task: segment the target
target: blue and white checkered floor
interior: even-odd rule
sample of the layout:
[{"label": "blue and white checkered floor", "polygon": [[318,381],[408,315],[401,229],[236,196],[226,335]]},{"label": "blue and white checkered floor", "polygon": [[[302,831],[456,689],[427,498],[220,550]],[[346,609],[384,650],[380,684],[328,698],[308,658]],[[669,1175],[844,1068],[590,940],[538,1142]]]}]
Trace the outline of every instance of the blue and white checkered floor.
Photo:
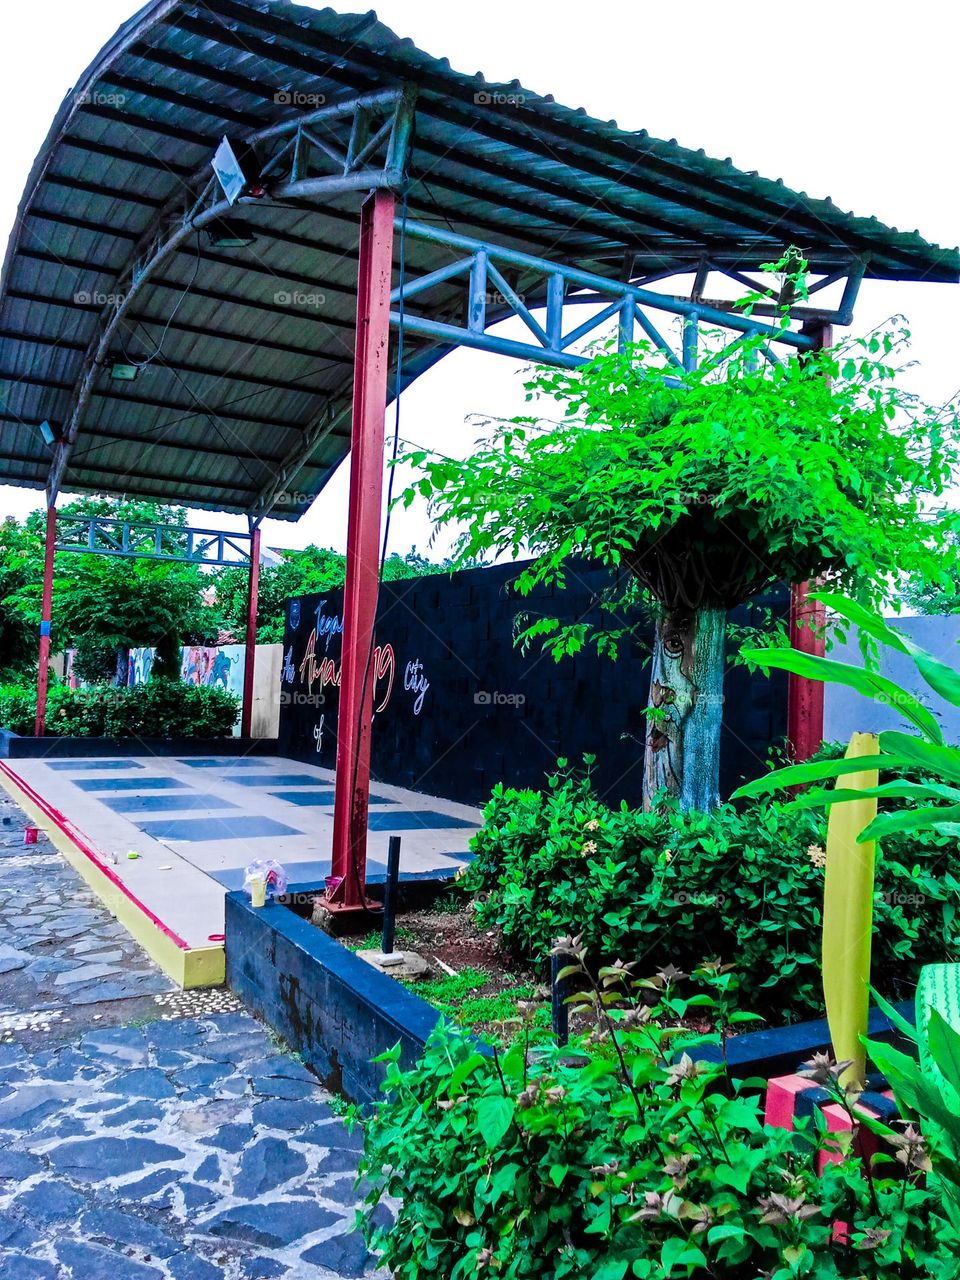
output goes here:
[{"label": "blue and white checkered floor", "polygon": [[[130,759],[12,760],[9,766],[98,851],[131,893],[190,946],[203,946],[223,932],[223,890],[241,887],[246,865],[257,859],[274,858],[286,868],[292,885],[319,885],[330,870],[334,773],[277,756],[172,758],[145,756]],[[478,809],[380,783],[372,787],[369,821],[368,870],[371,876],[384,873],[389,836],[402,836],[401,870],[416,873],[453,868],[468,861],[468,841],[481,820]]]}]

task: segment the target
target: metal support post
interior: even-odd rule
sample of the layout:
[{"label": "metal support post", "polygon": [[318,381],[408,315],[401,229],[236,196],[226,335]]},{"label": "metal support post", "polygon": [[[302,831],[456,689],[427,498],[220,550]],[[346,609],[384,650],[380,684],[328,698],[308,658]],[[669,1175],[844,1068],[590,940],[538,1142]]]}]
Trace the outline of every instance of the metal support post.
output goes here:
[{"label": "metal support post", "polygon": [[56,509],[53,504],[47,507],[40,633],[35,728],[35,735],[39,737],[45,733],[46,708],[48,690],[52,611],[52,592],[56,535]]},{"label": "metal support post", "polygon": [[380,188],[365,200],[361,213],[358,282],[356,343],[351,434],[351,461],[341,677],[338,715],[332,872],[323,907],[339,913],[365,910],[365,879],[374,675],[372,669],[375,617],[379,590],[383,453],[386,404],[395,199],[393,193]]},{"label": "metal support post", "polygon": [[252,717],[255,676],[257,619],[258,607],[261,530],[259,524],[251,521],[250,528],[250,558],[249,563],[244,672],[241,719],[241,736],[247,738],[252,737]]}]

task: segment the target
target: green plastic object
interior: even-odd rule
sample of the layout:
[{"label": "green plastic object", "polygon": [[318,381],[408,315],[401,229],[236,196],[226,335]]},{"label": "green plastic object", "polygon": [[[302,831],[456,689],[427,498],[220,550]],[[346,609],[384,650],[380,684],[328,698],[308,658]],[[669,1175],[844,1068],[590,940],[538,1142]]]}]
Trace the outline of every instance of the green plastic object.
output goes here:
[{"label": "green plastic object", "polygon": [[916,994],[916,1024],[921,1065],[925,1070],[939,1077],[941,1073],[930,1052],[927,1031],[931,1013],[935,1009],[951,1028],[960,1034],[960,964],[937,964],[925,966],[921,971]]}]

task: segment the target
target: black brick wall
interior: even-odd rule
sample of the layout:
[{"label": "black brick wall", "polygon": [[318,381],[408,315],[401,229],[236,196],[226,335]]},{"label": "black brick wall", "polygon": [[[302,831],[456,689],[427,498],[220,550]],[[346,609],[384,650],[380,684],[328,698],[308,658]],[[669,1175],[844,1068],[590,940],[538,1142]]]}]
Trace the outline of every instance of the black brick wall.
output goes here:
[{"label": "black brick wall", "polygon": [[[608,801],[638,803],[641,797],[643,711],[648,698],[651,622],[641,622],[638,639],[622,643],[617,661],[590,652],[556,662],[535,648],[525,655],[511,643],[517,614],[554,613],[565,620],[610,618],[598,607],[598,596],[610,582],[608,571],[574,565],[565,590],[518,597],[511,588],[519,569],[511,565],[383,584],[378,613],[377,642],[393,651],[393,682],[387,703],[374,719],[373,775],[383,781],[470,803],[483,802],[496,782],[537,788],[560,754],[576,762],[585,752],[597,754],[596,778]],[[309,689],[304,657],[316,619],[340,616],[342,591],[301,598],[288,604],[279,748],[281,753],[334,768],[338,690],[320,675]],[[770,680],[732,667],[726,677],[720,789],[725,796],[742,780],[761,773],[768,745],[786,733],[786,679],[779,674]],[[730,615],[735,622],[757,621],[756,605],[786,611],[788,594],[783,588]],[[328,658],[327,675],[339,668],[341,636],[321,636],[316,642],[316,664]],[[405,689],[405,675],[415,679],[417,661],[428,684],[419,713],[414,713],[417,689]],[[378,703],[386,696],[389,677],[386,668],[376,687]]]}]

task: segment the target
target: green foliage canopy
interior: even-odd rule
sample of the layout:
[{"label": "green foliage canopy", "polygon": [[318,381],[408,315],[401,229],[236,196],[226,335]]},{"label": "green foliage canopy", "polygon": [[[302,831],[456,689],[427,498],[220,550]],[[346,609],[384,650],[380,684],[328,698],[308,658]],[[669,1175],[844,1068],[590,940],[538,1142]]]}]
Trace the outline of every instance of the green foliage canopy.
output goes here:
[{"label": "green foliage canopy", "polygon": [[[345,583],[346,556],[331,550],[310,545],[302,550],[286,551],[280,564],[262,566],[260,574],[257,638],[259,643],[279,643],[283,641],[287,600],[298,596],[336,589]],[[219,571],[214,578],[218,605],[228,630],[240,641],[245,637],[248,581],[246,568],[227,567]],[[439,564],[428,561],[412,547],[406,555],[392,554],[385,559],[383,570],[383,581],[392,581],[440,572],[449,567],[449,562]]]},{"label": "green foliage canopy", "polygon": [[[827,824],[817,811],[767,799],[738,807],[726,803],[711,813],[681,812],[672,804],[649,811],[605,805],[586,775],[563,766],[540,791],[495,787],[471,846],[475,856],[461,884],[475,896],[479,924],[501,930],[505,945],[529,964],[542,966],[556,936],[578,934],[593,955],[691,967],[706,955],[737,962],[747,1006],[776,1023],[823,1015],[819,944],[824,886],[823,853]],[[872,983],[891,1000],[909,996],[923,963],[960,959],[960,877],[949,861],[956,839],[941,832],[927,831],[922,839],[890,833],[877,855]]]},{"label": "green foliage canopy", "polygon": [[[191,564],[69,552],[61,552],[56,559],[53,594],[53,649],[68,643],[77,645],[85,676],[109,675],[116,649],[153,645],[170,658],[183,642],[216,640],[218,615],[204,606],[201,593],[206,581],[201,567]],[[21,526],[8,522],[0,552],[0,585],[11,585],[0,601],[0,616],[5,620],[0,638],[13,627],[23,646],[8,659],[11,668],[35,662],[35,639],[41,611],[43,561],[44,513],[33,512]],[[179,546],[178,530],[186,524],[186,511],[154,503],[95,497],[79,499],[63,506],[60,516],[99,516],[161,525],[168,527],[170,550]]]},{"label": "green foliage canopy", "polygon": [[[626,353],[606,352],[576,370],[538,369],[528,382],[528,396],[550,396],[563,412],[558,422],[531,415],[499,422],[464,462],[419,449],[406,455],[423,473],[402,498],[409,505],[418,494],[429,500],[438,525],[459,528],[458,555],[535,556],[518,581],[523,592],[543,583],[563,584],[567,557],[581,556],[627,572],[615,608],[638,584],[666,610],[734,606],[772,583],[820,576],[864,602],[877,602],[903,566],[917,579],[947,585],[957,559],[952,516],[929,516],[927,506],[942,496],[958,470],[956,411],[929,407],[898,388],[896,363],[909,336],[902,330],[849,340],[837,347],[772,365],[759,358],[759,340],[746,340],[726,361],[710,355],[697,371],[680,375],[645,343]],[[556,655],[578,650],[588,638],[601,649],[615,647],[616,634],[540,618],[526,631],[526,639],[543,636]]]}]

